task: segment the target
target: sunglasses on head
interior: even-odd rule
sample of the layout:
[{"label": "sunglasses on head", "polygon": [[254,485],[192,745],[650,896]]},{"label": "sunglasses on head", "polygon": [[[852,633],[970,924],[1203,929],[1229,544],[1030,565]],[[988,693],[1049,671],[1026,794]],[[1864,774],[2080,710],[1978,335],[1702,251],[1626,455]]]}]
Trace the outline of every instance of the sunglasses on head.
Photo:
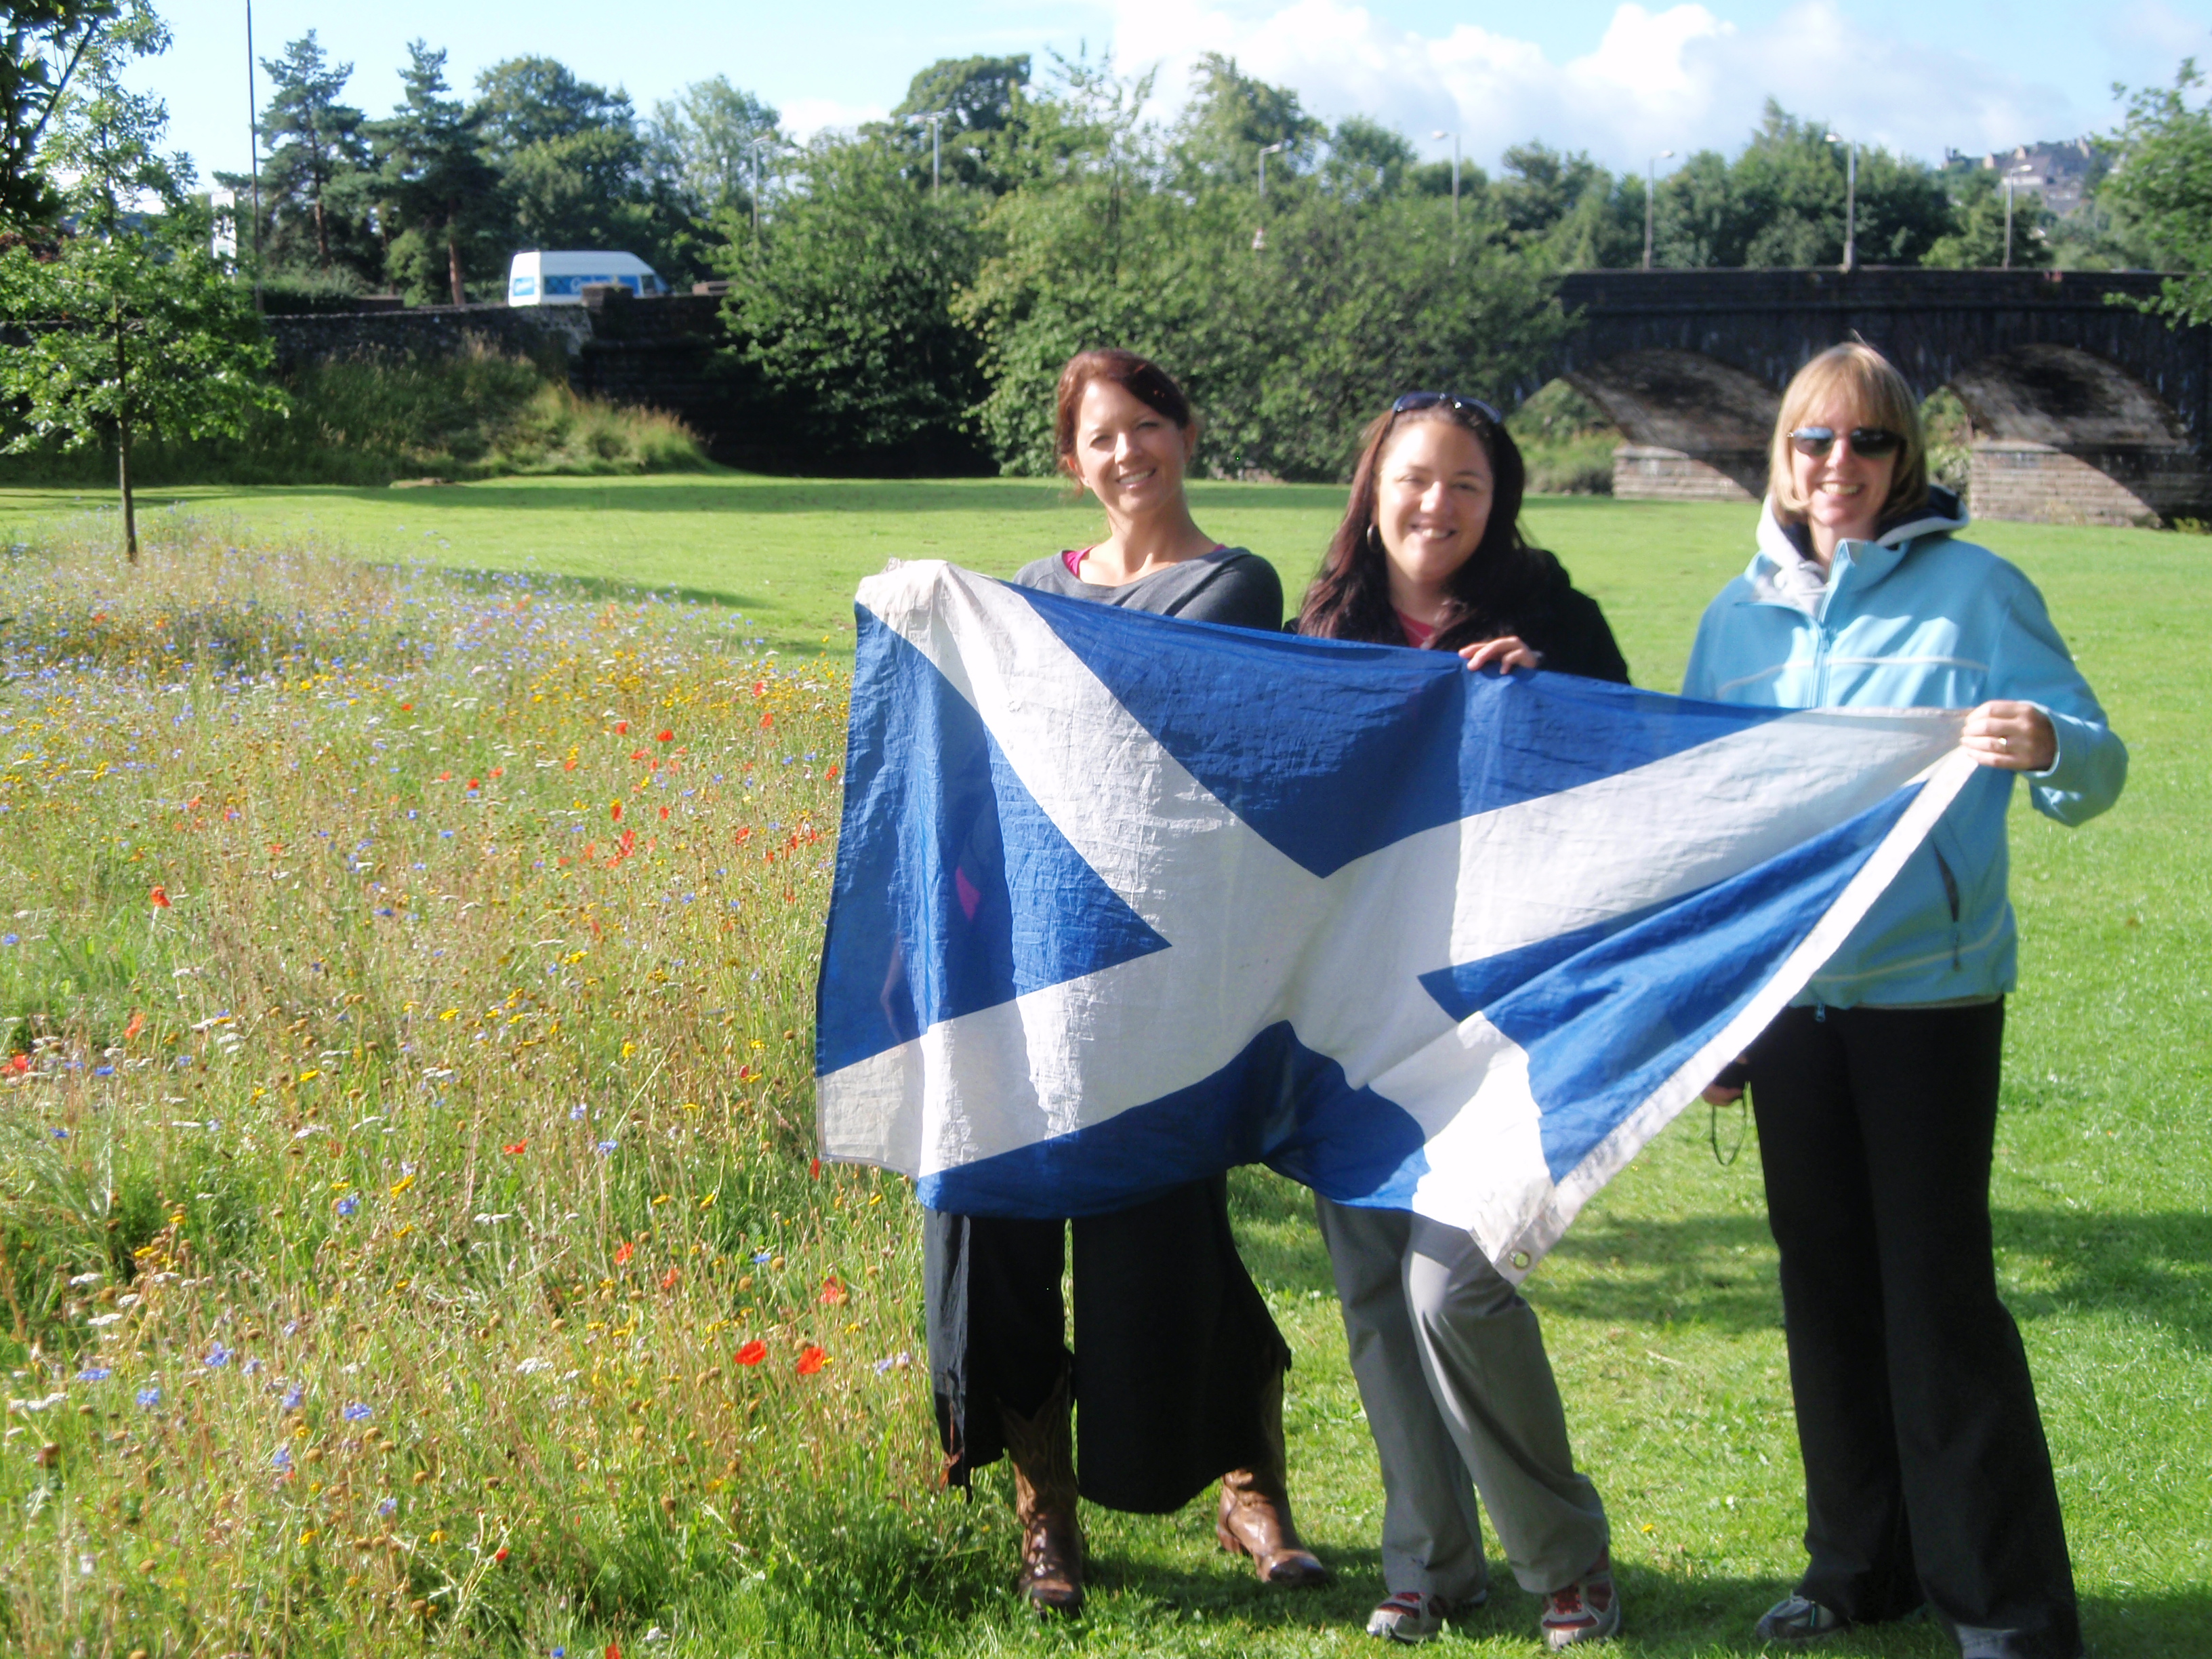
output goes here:
[{"label": "sunglasses on head", "polygon": [[1437,407],[1448,407],[1456,413],[1478,416],[1494,425],[1502,425],[1502,417],[1498,409],[1481,400],[1442,392],[1413,392],[1400,397],[1392,406],[1393,416]]},{"label": "sunglasses on head", "polygon": [[[1905,441],[1901,434],[1885,428],[1871,427],[1852,428],[1847,434],[1852,453],[1869,459],[1879,459],[1898,452]],[[1794,430],[1788,435],[1796,452],[1809,458],[1824,458],[1830,453],[1839,435],[1834,429],[1822,426],[1807,426]]]}]

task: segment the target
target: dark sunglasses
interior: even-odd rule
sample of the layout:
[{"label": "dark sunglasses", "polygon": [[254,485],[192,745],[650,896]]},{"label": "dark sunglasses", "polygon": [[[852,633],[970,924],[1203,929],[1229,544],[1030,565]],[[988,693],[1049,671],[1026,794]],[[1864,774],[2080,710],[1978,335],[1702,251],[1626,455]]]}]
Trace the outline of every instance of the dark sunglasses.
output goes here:
[{"label": "dark sunglasses", "polygon": [[[1903,435],[1882,428],[1863,427],[1851,428],[1847,435],[1852,453],[1869,459],[1881,459],[1899,451],[1905,441]],[[1840,435],[1830,427],[1808,426],[1795,429],[1788,435],[1798,453],[1816,459],[1826,457]]]},{"label": "dark sunglasses", "polygon": [[1478,416],[1494,425],[1503,425],[1502,416],[1496,408],[1484,401],[1447,392],[1413,392],[1402,395],[1394,403],[1391,412],[1395,416],[1440,406],[1448,407],[1456,413]]}]

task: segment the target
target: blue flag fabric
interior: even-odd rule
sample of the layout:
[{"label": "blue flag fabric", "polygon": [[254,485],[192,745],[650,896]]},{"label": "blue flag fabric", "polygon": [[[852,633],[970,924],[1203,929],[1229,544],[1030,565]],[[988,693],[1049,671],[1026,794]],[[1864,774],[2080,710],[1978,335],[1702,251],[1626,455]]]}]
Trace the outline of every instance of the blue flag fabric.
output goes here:
[{"label": "blue flag fabric", "polygon": [[931,562],[901,565],[862,584],[843,819],[818,994],[817,1070],[821,1153],[908,1173],[933,1208],[1020,1218],[1101,1213],[1241,1163],[1261,1162],[1344,1203],[1409,1209],[1471,1231],[1509,1278],[1525,1274],[1589,1199],[1802,988],[1914,849],[1969,773],[1956,711],[1780,711],[1699,703],[1557,674],[1472,674],[1446,654],[1258,634],[1059,599]]}]

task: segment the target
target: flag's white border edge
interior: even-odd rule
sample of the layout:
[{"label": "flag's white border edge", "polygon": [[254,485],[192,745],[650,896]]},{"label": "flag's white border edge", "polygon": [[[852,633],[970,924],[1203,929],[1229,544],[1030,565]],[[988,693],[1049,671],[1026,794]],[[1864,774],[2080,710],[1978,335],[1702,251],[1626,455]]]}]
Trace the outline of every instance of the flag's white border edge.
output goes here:
[{"label": "flag's white border edge", "polygon": [[1838,949],[1926,836],[1976,769],[1977,763],[1964,750],[1954,750],[1920,775],[1920,793],[1826,913],[1777,971],[1723,1029],[1665,1081],[1555,1185],[1552,1195],[1532,1222],[1492,1251],[1492,1266],[1512,1284],[1523,1280],[1564,1235],[1581,1209],[1760,1033]]}]

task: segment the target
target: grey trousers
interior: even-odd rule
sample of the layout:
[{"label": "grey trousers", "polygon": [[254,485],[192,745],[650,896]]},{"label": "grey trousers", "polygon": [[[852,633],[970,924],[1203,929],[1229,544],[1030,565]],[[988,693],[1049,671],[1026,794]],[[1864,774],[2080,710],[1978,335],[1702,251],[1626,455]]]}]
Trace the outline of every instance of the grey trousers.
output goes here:
[{"label": "grey trousers", "polygon": [[1427,1592],[1459,1603],[1486,1591],[1486,1571],[1476,1495],[1489,1515],[1517,1582],[1526,1590],[1543,1595],[1579,1578],[1608,1547],[1608,1523],[1594,1483],[1574,1469],[1561,1401],[1534,1310],[1492,1267],[1470,1235],[1404,1212],[1350,1207],[1316,1197],[1317,1218],[1331,1258],[1355,1376],[1380,1459],[1385,1496],[1382,1550],[1387,1589]]}]

